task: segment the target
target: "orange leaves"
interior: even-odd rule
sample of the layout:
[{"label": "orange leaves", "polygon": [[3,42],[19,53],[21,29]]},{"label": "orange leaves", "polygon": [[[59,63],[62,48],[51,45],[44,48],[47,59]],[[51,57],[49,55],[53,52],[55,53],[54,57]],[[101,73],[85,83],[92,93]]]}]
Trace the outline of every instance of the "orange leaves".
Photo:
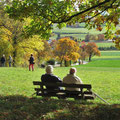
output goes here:
[{"label": "orange leaves", "polygon": [[86,50],[89,55],[91,54],[94,55],[100,56],[100,51],[98,49],[97,45],[93,42],[89,42],[86,46]]},{"label": "orange leaves", "polygon": [[69,38],[63,38],[59,40],[54,51],[56,57],[57,57],[61,60],[62,59],[67,61],[72,60],[74,61],[78,59],[79,58],[79,54],[77,53],[79,49],[79,47],[77,43],[73,40],[72,40]]},{"label": "orange leaves", "polygon": [[103,28],[99,25],[98,25],[96,29],[96,30],[101,31],[102,31]]}]

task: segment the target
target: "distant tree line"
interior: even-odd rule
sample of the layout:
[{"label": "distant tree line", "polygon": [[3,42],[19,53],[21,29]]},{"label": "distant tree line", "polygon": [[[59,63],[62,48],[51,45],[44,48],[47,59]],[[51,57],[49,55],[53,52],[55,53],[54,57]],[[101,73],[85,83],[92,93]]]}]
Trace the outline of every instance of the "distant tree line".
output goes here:
[{"label": "distant tree line", "polygon": [[103,51],[108,50],[116,50],[118,49],[114,46],[111,46],[107,47],[99,47],[97,48],[101,51],[102,49]]},{"label": "distant tree line", "polygon": [[85,42],[87,42],[91,40],[102,41],[106,40],[105,39],[105,38],[104,34],[99,34],[95,35],[91,34],[87,34],[85,37]]}]

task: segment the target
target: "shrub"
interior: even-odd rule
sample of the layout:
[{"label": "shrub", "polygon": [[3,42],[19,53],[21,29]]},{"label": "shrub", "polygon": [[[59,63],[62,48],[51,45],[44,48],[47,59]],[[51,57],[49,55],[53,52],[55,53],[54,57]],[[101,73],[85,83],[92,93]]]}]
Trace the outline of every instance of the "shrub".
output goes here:
[{"label": "shrub", "polygon": [[100,47],[97,49],[101,50],[105,50],[103,51],[108,50],[117,50],[117,48],[113,46],[109,46],[111,47]]},{"label": "shrub", "polygon": [[53,59],[51,59],[46,62],[48,63],[46,64],[55,65],[55,60]]}]

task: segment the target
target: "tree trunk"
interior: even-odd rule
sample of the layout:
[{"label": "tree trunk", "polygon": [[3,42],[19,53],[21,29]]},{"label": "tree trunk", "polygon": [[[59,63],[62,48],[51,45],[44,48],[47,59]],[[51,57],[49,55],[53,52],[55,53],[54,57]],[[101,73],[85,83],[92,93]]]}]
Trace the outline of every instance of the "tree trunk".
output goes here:
[{"label": "tree trunk", "polygon": [[64,60],[61,60],[60,65],[61,68],[62,66],[62,61]]},{"label": "tree trunk", "polygon": [[91,60],[92,54],[90,54],[89,57],[89,63]]},{"label": "tree trunk", "polygon": [[81,63],[80,58],[79,60],[79,66]]},{"label": "tree trunk", "polygon": [[70,67],[72,63],[72,62],[70,59],[69,63],[70,61]]},{"label": "tree trunk", "polygon": [[66,66],[67,61],[65,59],[64,61],[64,65],[66,68],[67,64]]}]

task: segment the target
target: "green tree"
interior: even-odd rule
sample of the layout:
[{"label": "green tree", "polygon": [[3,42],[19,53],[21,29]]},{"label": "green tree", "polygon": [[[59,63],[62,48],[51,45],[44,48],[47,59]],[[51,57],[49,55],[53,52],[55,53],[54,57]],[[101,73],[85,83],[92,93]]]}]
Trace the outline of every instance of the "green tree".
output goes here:
[{"label": "green tree", "polygon": [[[6,4],[6,3],[11,4],[7,1],[2,0],[1,2],[0,0],[0,37],[1,35],[0,40],[1,44],[0,45],[0,50],[2,51],[1,54],[5,54],[8,58],[9,55],[12,55],[14,60],[16,59],[16,51],[17,51],[16,49],[19,42],[19,41],[23,40],[21,38],[21,36],[23,25],[24,24],[19,21],[16,21],[12,19],[11,20],[7,14],[4,9]],[[7,52],[4,52],[5,51]]]},{"label": "green tree", "polygon": [[29,64],[28,60],[31,54],[31,52],[34,56],[36,65],[37,64],[39,64],[39,52],[44,49],[44,43],[40,38],[38,35],[35,35],[31,38],[32,37],[25,39],[17,44],[16,49],[17,50],[16,53],[16,58],[15,60],[17,61],[17,65],[20,65],[25,66]]},{"label": "green tree", "polygon": [[66,24],[69,25],[73,25],[77,22],[78,23],[85,22],[88,29],[95,28],[100,31],[102,30],[102,25],[105,24],[106,26],[106,34],[105,32],[106,37],[112,39],[114,36],[114,31],[111,29],[113,29],[119,24],[120,12],[120,1],[118,0],[71,0],[13,0],[11,6],[7,6],[6,9],[6,10],[9,14],[10,17],[15,19],[24,20],[24,18],[26,18],[30,17],[32,20],[29,26],[26,27],[26,34],[27,36],[35,34],[39,34],[43,37],[48,38],[51,32],[52,32],[54,22],[59,24],[57,26],[60,28],[64,27]]},{"label": "green tree", "polygon": [[30,38],[25,38],[22,34],[24,30],[23,26],[25,25],[29,25],[29,24],[31,20],[30,18],[25,19],[24,23],[17,20],[10,19],[6,12],[5,13],[4,8],[7,2],[3,0],[4,1],[0,1],[0,56],[2,56],[2,54],[5,54],[8,60],[8,56],[11,55],[12,55],[13,59],[14,60],[16,65],[24,65],[28,64],[28,59],[31,53],[33,53],[36,60],[38,60],[38,54],[40,50],[43,50],[44,46],[43,48],[44,43],[43,43],[38,35],[35,35]]}]

